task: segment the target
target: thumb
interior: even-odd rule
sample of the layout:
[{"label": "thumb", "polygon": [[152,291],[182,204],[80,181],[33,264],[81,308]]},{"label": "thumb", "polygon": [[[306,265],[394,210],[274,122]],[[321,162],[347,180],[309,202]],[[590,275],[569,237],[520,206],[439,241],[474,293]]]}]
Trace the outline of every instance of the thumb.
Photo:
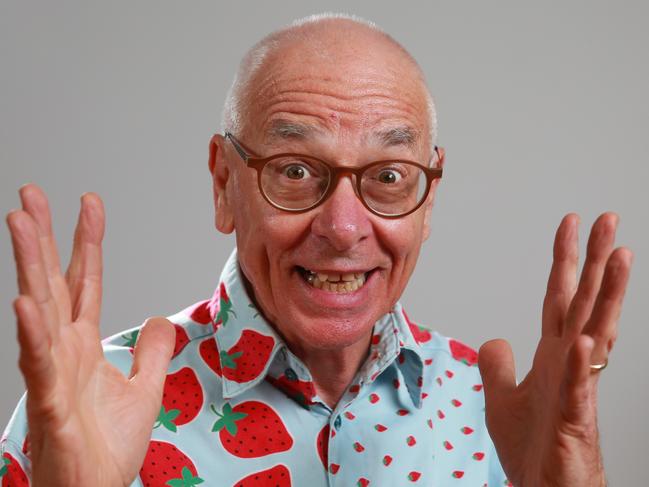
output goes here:
[{"label": "thumb", "polygon": [[161,395],[169,363],[173,352],[175,339],[175,330],[172,323],[163,317],[154,317],[146,320],[144,325],[139,332],[134,352],[134,360],[129,377],[133,383],[148,389],[156,394]]},{"label": "thumb", "polygon": [[515,365],[512,350],[510,345],[505,339],[495,339],[485,343],[480,347],[478,357],[478,363],[483,382],[484,388],[486,406],[486,410],[490,411],[490,406],[497,402],[498,398],[502,398],[507,395],[516,388],[516,384]]}]

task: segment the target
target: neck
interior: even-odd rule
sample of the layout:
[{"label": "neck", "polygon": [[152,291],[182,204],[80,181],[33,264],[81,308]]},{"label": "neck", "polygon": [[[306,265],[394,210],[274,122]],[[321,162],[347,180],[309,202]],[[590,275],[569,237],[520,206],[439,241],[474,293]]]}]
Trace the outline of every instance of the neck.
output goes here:
[{"label": "neck", "polygon": [[293,352],[308,368],[313,378],[317,393],[330,408],[334,409],[351,383],[359,369],[366,360],[370,345],[371,334],[367,338],[342,349],[332,350],[306,349],[302,347],[294,347],[292,343],[288,345]]}]

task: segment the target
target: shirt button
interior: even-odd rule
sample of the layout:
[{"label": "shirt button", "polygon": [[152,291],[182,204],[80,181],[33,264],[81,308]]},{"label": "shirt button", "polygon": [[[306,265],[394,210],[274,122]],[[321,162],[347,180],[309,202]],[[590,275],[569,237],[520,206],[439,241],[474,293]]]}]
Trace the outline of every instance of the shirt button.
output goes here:
[{"label": "shirt button", "polygon": [[289,368],[286,369],[284,373],[286,377],[289,381],[297,381],[298,379],[297,375],[293,369],[289,367]]},{"label": "shirt button", "polygon": [[334,421],[334,428],[337,430],[339,430],[341,426],[341,417],[339,416],[337,416]]}]

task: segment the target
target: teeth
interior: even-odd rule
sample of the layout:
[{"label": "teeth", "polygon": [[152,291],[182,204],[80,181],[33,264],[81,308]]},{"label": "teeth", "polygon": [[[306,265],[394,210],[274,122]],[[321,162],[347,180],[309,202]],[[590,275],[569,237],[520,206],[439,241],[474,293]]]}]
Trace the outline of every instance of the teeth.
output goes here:
[{"label": "teeth", "polygon": [[318,273],[307,270],[306,281],[316,288],[331,292],[344,293],[353,292],[363,286],[366,280],[365,273],[326,274],[324,273]]}]

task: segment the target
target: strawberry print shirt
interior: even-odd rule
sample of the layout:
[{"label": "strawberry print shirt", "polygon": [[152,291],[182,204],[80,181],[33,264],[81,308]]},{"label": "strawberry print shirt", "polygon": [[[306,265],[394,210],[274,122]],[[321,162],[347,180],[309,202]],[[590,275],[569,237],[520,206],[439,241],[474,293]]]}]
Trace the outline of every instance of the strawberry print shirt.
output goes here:
[{"label": "strawberry print shirt", "polygon": [[[335,408],[328,407],[318,395],[308,370],[257,310],[247,294],[235,251],[227,262],[213,297],[195,304],[169,317],[176,329],[176,344],[166,380],[161,406],[142,468],[132,486],[158,487],[223,486],[243,487],[406,486],[509,486],[484,423],[484,399],[476,352],[459,342],[413,324],[399,303],[375,324],[368,358]],[[23,397],[0,442],[0,487],[29,485],[30,459]],[[139,329],[134,328],[104,340],[105,357],[127,375],[132,365],[132,351]]]}]

